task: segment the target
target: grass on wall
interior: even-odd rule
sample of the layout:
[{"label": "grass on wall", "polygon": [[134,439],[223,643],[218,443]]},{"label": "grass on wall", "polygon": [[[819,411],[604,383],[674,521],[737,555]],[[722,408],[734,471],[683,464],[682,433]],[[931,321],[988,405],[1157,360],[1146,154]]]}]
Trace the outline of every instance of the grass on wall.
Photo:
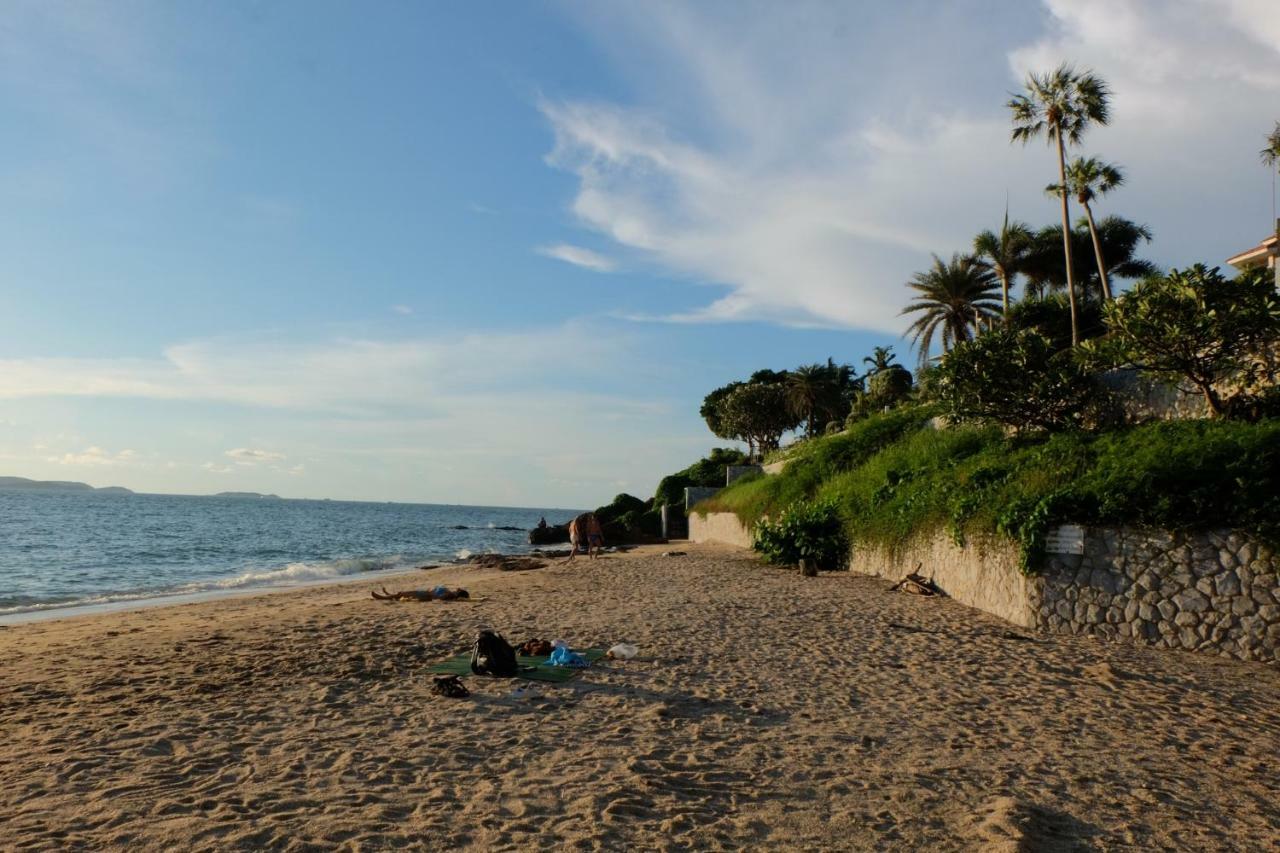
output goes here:
[{"label": "grass on wall", "polygon": [[1280,544],[1280,421],[1266,420],[1255,424],[1221,421],[1158,422],[1105,433],[1063,433],[1035,438],[1014,438],[993,427],[962,426],[940,430],[931,428],[932,408],[911,407],[869,417],[843,433],[806,442],[781,474],[734,484],[697,508],[699,512],[733,511],[747,527],[800,501],[833,501],[853,545],[897,546],[917,535],[946,529],[958,543],[975,534],[1006,536],[1022,545],[1024,570],[1039,566],[1045,532],[1055,524],[1134,525],[1186,531],[1228,526],[1245,530],[1272,544]]}]

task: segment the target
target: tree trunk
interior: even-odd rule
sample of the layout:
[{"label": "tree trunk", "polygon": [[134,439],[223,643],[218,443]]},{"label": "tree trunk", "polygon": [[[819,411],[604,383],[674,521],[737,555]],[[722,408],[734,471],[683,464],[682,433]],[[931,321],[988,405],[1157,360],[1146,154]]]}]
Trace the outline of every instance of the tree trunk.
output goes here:
[{"label": "tree trunk", "polygon": [[1073,347],[1079,344],[1079,339],[1076,294],[1074,286],[1073,263],[1070,242],[1071,232],[1069,218],[1067,183],[1065,172],[1065,148],[1060,125],[1055,125],[1054,130],[1057,141],[1060,175],[1062,224],[1067,284],[1070,308]]},{"label": "tree trunk", "polygon": [[1206,402],[1210,411],[1210,416],[1216,418],[1222,416],[1222,404],[1217,394],[1214,390],[1211,384],[1205,384],[1200,386]]},{"label": "tree trunk", "polygon": [[1010,286],[1009,277],[1006,272],[1002,269],[1001,273],[1002,291],[1003,315],[1005,323],[1007,324],[1007,317],[1009,309],[1009,294]]},{"label": "tree trunk", "polygon": [[1112,295],[1098,235],[1090,206],[1087,202],[1082,202],[1088,222],[1095,253],[1095,257],[1099,273],[1104,302],[1112,299]]}]

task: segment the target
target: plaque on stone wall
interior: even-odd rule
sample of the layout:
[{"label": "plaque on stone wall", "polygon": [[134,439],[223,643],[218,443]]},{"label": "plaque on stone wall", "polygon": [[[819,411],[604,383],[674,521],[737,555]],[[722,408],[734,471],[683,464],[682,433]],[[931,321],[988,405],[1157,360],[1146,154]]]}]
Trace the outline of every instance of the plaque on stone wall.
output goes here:
[{"label": "plaque on stone wall", "polygon": [[1046,551],[1050,553],[1083,555],[1084,551],[1084,527],[1077,525],[1062,525],[1049,531],[1046,538]]}]

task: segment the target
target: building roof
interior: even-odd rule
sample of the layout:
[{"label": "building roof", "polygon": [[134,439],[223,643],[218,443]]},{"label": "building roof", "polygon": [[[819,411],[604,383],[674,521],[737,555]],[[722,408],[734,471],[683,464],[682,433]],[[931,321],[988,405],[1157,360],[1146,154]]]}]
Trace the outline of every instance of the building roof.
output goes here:
[{"label": "building roof", "polygon": [[1265,263],[1269,258],[1280,254],[1280,227],[1277,232],[1256,246],[1227,259],[1226,263],[1233,266],[1251,266],[1258,263]]}]

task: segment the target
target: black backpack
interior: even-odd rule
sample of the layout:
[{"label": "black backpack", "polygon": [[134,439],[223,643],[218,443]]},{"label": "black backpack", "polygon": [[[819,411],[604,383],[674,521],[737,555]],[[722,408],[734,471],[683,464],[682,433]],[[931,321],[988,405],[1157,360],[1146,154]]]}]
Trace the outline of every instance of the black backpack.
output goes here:
[{"label": "black backpack", "polygon": [[481,631],[474,643],[470,667],[474,674],[498,677],[514,677],[517,672],[517,662],[515,650],[501,635],[489,630]]}]

